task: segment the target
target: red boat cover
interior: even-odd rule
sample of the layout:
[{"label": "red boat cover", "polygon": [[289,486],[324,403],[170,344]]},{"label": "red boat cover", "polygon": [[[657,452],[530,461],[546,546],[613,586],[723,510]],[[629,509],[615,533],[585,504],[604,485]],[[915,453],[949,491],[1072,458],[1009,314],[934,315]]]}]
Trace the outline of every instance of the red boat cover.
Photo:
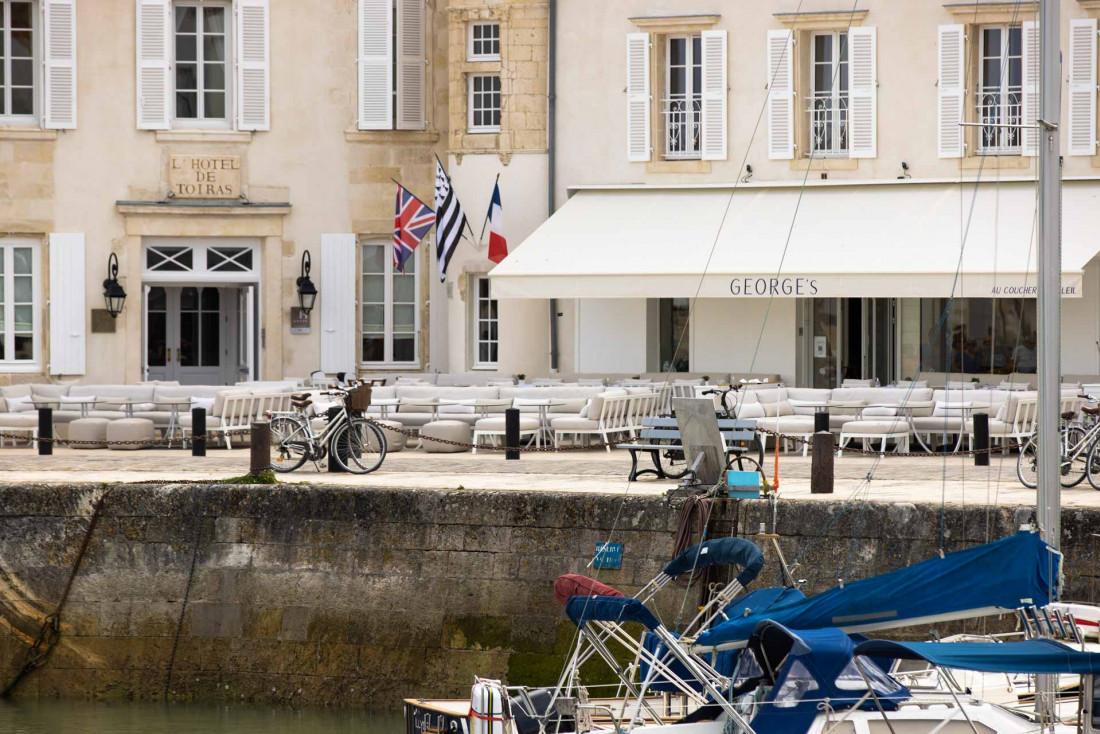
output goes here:
[{"label": "red boat cover", "polygon": [[601,596],[624,597],[623,593],[594,579],[579,574],[567,574],[558,577],[554,583],[553,589],[554,597],[563,607],[571,596]]}]

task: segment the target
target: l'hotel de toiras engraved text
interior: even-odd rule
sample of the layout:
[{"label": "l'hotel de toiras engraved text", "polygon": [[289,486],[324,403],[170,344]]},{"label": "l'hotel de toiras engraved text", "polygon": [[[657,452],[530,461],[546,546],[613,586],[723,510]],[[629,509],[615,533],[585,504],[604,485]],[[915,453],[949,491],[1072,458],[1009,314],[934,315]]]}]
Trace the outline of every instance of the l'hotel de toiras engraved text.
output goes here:
[{"label": "l'hotel de toiras engraved text", "polygon": [[169,161],[168,182],[170,191],[173,197],[178,198],[233,199],[238,198],[241,192],[240,156],[195,155],[172,155]]}]

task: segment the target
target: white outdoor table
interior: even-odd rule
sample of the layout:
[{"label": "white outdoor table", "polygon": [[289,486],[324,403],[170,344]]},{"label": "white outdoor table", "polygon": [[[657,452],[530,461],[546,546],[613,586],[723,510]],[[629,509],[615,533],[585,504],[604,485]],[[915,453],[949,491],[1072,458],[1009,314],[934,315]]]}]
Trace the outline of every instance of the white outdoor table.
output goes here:
[{"label": "white outdoor table", "polygon": [[[881,403],[871,404],[865,407],[888,408],[896,410],[898,414],[905,417],[911,433],[921,447],[929,453],[936,453],[921,438],[913,422],[913,412],[918,409],[926,409],[930,407],[934,407],[935,403],[930,401],[912,401],[901,403]],[[952,451],[957,452],[961,447],[966,422],[970,419],[974,407],[972,403],[947,403],[943,406],[950,414],[954,411],[958,411],[962,421],[956,444]]]},{"label": "white outdoor table", "polygon": [[545,439],[548,442],[552,443],[553,439],[553,433],[549,425],[549,420],[548,415],[550,407],[558,407],[566,404],[563,400],[548,399],[530,399],[522,398],[522,405],[527,406],[535,406],[538,410],[539,428],[538,441],[541,445]]},{"label": "white outdoor table", "polygon": [[512,399],[505,399],[480,398],[476,399],[440,399],[440,406],[451,405],[471,406],[482,418],[489,417],[490,413],[490,408],[497,407],[502,407],[507,408],[512,406]]}]

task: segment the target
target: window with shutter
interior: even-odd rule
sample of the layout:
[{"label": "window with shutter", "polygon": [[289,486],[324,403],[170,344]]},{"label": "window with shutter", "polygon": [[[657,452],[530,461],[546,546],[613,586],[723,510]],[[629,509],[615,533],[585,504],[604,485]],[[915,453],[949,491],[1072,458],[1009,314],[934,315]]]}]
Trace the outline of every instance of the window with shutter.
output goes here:
[{"label": "window with shutter", "polygon": [[41,350],[40,337],[41,333],[40,314],[42,309],[40,279],[39,244],[33,240],[1,239],[0,244],[0,370],[8,369],[34,368],[39,362]]},{"label": "window with shutter", "polygon": [[319,289],[320,294],[321,342],[320,369],[328,373],[345,372],[355,374],[356,279],[356,242],[354,234],[322,234],[320,252],[321,275]]},{"label": "window with shutter", "polygon": [[649,33],[632,33],[627,35],[627,56],[626,60],[627,82],[627,155],[629,161],[648,161],[650,157],[650,84],[649,61]]},{"label": "window with shutter", "polygon": [[82,233],[53,233],[49,238],[50,286],[49,313],[50,339],[49,372],[54,375],[79,375],[85,373],[85,336],[85,239]]},{"label": "window with shutter", "polygon": [[1070,155],[1093,156],[1096,150],[1097,58],[1097,19],[1075,19],[1070,21],[1068,112],[1068,151]]},{"label": "window with shutter", "polygon": [[964,140],[961,124],[963,120],[963,104],[965,96],[964,79],[965,70],[964,55],[964,29],[962,25],[945,25],[938,28],[938,137],[938,153],[940,158],[958,158],[963,156]]},{"label": "window with shutter", "polygon": [[419,299],[417,271],[417,257],[410,257],[405,263],[404,270],[396,270],[393,265],[392,242],[378,241],[362,242],[362,297],[361,362],[371,366],[389,365],[418,366],[418,321]]},{"label": "window with shutter", "polygon": [[[175,0],[172,10],[172,60],[171,76],[174,86],[174,121],[177,127],[230,127],[233,121],[230,82],[232,78],[230,62],[232,51],[230,23],[232,16],[230,4],[209,0]],[[255,27],[258,7],[256,2],[247,5],[250,26]],[[237,68],[243,79],[247,73],[254,85],[255,68],[250,64],[247,69]]]},{"label": "window with shutter", "polygon": [[847,157],[850,143],[850,91],[851,80],[849,54],[849,33],[843,32],[816,32],[811,37],[811,85],[809,110],[810,150],[813,157]]},{"label": "window with shutter", "polygon": [[392,73],[393,39],[393,9],[392,0],[358,0],[358,32],[359,42],[358,63],[359,129],[391,129],[393,125],[393,77]]},{"label": "window with shutter", "polygon": [[138,0],[136,29],[137,69],[137,125],[139,129],[164,130],[169,128],[170,106],[169,52],[171,47],[170,35],[170,6],[168,0]]},{"label": "window with shutter", "polygon": [[702,131],[704,72],[703,38],[699,35],[677,36],[665,36],[665,95],[662,107],[664,149],[663,156],[666,160],[700,159],[702,150]]},{"label": "window with shutter", "polygon": [[727,158],[727,118],[728,114],[727,93],[727,34],[725,30],[703,31],[701,40],[702,48],[702,68],[701,72],[702,90],[702,157],[706,160],[723,160]]},{"label": "window with shutter", "polygon": [[238,0],[239,17],[237,39],[238,58],[237,81],[238,103],[238,130],[262,131],[270,129],[269,35],[269,0]]},{"label": "window with shutter", "polygon": [[39,121],[37,45],[40,29],[36,20],[37,16],[35,3],[28,0],[0,0],[0,124],[19,125],[37,125]]},{"label": "window with shutter", "polygon": [[766,82],[768,86],[767,110],[768,114],[768,141],[769,159],[794,159],[794,100],[792,52],[793,48],[793,33],[788,30],[769,30],[767,34],[767,73]]},{"label": "window with shutter", "polygon": [[76,24],[74,0],[45,0],[44,23],[44,127],[51,129],[72,129],[76,127]]},{"label": "window with shutter", "polygon": [[877,89],[876,30],[872,27],[852,27],[849,33],[849,128],[849,155],[853,158],[874,158],[877,153]]},{"label": "window with shutter", "polygon": [[425,129],[425,0],[398,0],[397,27],[397,128],[409,130]]},{"label": "window with shutter", "polygon": [[978,152],[982,154],[1019,154],[1021,149],[1024,99],[1024,56],[1022,44],[1022,29],[1018,26],[982,26],[979,30],[979,62],[977,92],[977,114],[979,123]]},{"label": "window with shutter", "polygon": [[1036,127],[1039,116],[1040,60],[1040,43],[1038,22],[1027,21],[1022,24],[1022,53],[1021,66],[1022,88],[1022,122],[1023,128],[1020,135],[1023,156],[1038,156],[1038,131]]}]

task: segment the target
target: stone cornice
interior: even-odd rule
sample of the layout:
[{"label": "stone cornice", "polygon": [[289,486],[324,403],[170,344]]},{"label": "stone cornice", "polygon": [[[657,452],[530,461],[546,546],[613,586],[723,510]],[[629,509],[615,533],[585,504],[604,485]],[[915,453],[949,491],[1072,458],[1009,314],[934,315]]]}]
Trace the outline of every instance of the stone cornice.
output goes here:
[{"label": "stone cornice", "polygon": [[781,22],[784,26],[812,30],[835,29],[841,26],[860,26],[865,19],[869,11],[865,9],[857,9],[855,10],[841,10],[794,12],[783,12],[775,13],[774,17]]}]

